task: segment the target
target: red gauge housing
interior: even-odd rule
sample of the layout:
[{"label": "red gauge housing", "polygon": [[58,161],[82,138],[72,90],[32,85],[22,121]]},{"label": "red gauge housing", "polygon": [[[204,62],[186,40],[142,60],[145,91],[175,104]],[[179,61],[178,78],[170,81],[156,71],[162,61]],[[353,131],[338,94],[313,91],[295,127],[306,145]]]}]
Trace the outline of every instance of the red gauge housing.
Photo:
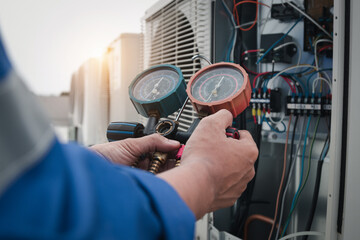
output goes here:
[{"label": "red gauge housing", "polygon": [[[191,101],[193,106],[197,112],[201,115],[208,114],[212,114],[222,109],[227,109],[232,113],[234,118],[242,112],[249,106],[251,95],[251,87],[248,75],[246,71],[242,67],[237,64],[225,62],[221,62],[214,64],[210,65],[203,68],[193,75],[188,83],[186,91]],[[234,93],[230,96],[224,99],[217,101],[205,102],[207,101],[201,101],[195,98],[192,93],[192,86],[197,80],[201,76],[205,73],[209,72],[218,68],[224,68],[235,69],[240,72],[243,76],[243,83],[241,87]]]}]

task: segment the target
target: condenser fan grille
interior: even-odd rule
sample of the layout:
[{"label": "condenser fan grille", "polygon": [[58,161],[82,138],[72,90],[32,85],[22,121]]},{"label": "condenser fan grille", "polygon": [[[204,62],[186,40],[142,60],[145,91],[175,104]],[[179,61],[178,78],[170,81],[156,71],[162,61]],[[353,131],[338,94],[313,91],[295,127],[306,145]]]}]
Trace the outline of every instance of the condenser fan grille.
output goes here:
[{"label": "condenser fan grille", "polygon": [[[211,41],[211,1],[178,0],[171,2],[165,6],[161,7],[150,16],[145,19],[143,25],[143,39],[144,49],[143,53],[144,65],[144,69],[159,64],[172,64],[181,68],[186,82],[188,82],[191,76],[198,71],[201,67],[199,60],[193,62],[191,58],[198,53],[208,58],[210,57]],[[192,122],[197,116],[190,103],[188,103],[181,116],[179,129],[185,131],[190,126]],[[168,117],[175,120],[176,113]],[[142,119],[143,123],[146,120]]]}]

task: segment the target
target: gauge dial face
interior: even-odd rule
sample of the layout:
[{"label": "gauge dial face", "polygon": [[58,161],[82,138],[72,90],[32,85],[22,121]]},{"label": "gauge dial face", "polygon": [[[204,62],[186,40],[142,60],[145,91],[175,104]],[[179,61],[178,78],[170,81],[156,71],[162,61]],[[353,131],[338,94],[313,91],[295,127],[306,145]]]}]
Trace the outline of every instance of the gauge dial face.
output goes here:
[{"label": "gauge dial face", "polygon": [[180,76],[176,71],[169,69],[158,69],[155,71],[153,71],[139,78],[135,84],[132,93],[135,98],[141,101],[152,101],[157,100],[165,96],[173,90],[174,90],[180,80]]},{"label": "gauge dial face", "polygon": [[199,101],[207,103],[212,102],[221,101],[231,97],[239,91],[242,86],[244,82],[244,77],[240,70],[230,67],[226,67],[222,66],[204,72],[197,77],[192,84],[191,89],[191,93],[194,98]]}]

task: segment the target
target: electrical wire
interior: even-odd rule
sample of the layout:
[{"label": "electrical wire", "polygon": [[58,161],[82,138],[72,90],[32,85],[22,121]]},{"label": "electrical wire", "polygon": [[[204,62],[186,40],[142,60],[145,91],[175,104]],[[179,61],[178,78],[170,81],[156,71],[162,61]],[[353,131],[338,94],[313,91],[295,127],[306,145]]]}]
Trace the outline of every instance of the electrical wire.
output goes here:
[{"label": "electrical wire", "polygon": [[237,26],[240,24],[239,21],[238,11],[236,7],[235,9],[236,0],[233,0],[233,7],[234,5],[233,10],[233,15],[237,22]]},{"label": "electrical wire", "polygon": [[247,3],[253,3],[259,5],[265,6],[271,9],[272,8],[268,5],[264,3],[260,2],[257,0],[244,0],[246,1],[242,1],[240,2],[235,4],[235,8],[242,4]]},{"label": "electrical wire", "polygon": [[261,221],[269,224],[273,224],[274,222],[274,220],[270,218],[263,215],[258,214],[254,214],[254,215],[249,216],[246,221],[244,229],[244,235],[243,240],[247,240],[248,238],[248,230],[250,223],[251,223],[256,220],[260,220]]},{"label": "electrical wire", "polygon": [[300,196],[307,183],[311,168],[311,162],[313,146],[315,141],[318,127],[320,121],[321,115],[319,115],[317,119],[316,124],[314,131],[314,133],[311,144],[308,159],[308,167],[305,179],[303,184],[302,185],[298,195],[297,195],[295,203],[289,214],[289,217],[291,217],[291,215],[295,209],[298,202]]},{"label": "electrical wire", "polygon": [[[256,1],[252,1],[246,0],[247,1],[242,1],[238,3],[234,4],[234,8],[235,8],[237,12],[237,7],[242,4],[247,3],[252,3],[256,4],[256,12],[255,19],[250,27],[246,28],[241,28],[243,27],[239,26],[239,29],[242,31],[248,31],[252,29],[256,24],[258,19],[258,6],[260,5],[265,6],[270,8],[270,6],[266,4],[262,3],[257,0]],[[237,15],[237,19],[238,25],[240,25],[239,21],[238,16],[238,12]]]},{"label": "electrical wire", "polygon": [[[291,208],[289,209],[293,209],[294,205],[300,190],[302,185],[304,168],[305,155],[307,142],[308,135],[311,118],[312,115],[311,114],[308,118],[308,120],[306,129],[305,133],[303,150],[302,155],[301,166],[300,177],[300,181],[296,192],[292,201]],[[287,228],[289,223],[290,216],[291,210],[288,216],[285,225],[281,235],[282,237],[286,231]]]},{"label": "electrical wire", "polygon": [[316,70],[317,70],[316,67],[309,64],[305,64],[301,65],[298,65],[292,66],[283,70],[279,72],[269,80],[268,84],[269,86],[269,83],[275,79],[280,75],[288,71],[299,68],[312,68]]},{"label": "electrical wire", "polygon": [[[285,116],[285,114],[284,113],[281,113],[280,112],[281,116],[279,121],[275,121],[272,117],[271,113],[268,118],[269,118],[270,122],[274,124],[275,126],[280,123],[284,121],[283,120]],[[284,122],[283,125],[284,126],[285,126]],[[285,127],[284,128],[285,130]]]},{"label": "electrical wire", "polygon": [[278,44],[291,32],[294,28],[303,18],[301,18],[303,17],[299,18],[287,32],[273,44],[269,47],[265,53],[260,57],[256,63],[257,64],[259,64],[266,55]]},{"label": "electrical wire", "polygon": [[[287,0],[286,3],[292,7],[302,15],[312,22],[313,24],[326,34],[329,38],[333,39],[332,35],[327,31],[319,24],[310,16],[303,11],[290,1]],[[283,0],[282,1],[283,3]]]},{"label": "electrical wire", "polygon": [[262,25],[259,32],[260,32],[260,36],[263,35],[263,31],[264,31],[266,25],[271,18],[271,10],[273,5],[273,1],[275,0],[271,0],[270,7],[269,11],[268,12],[264,23],[261,22],[261,26]]},{"label": "electrical wire", "polygon": [[332,48],[334,46],[332,45],[327,45],[323,47],[318,50],[318,54],[319,53],[329,48]]},{"label": "electrical wire", "polygon": [[280,240],[286,240],[292,238],[303,236],[319,236],[323,237],[326,235],[322,232],[308,231],[301,231],[303,232],[299,232],[293,233],[279,239]]},{"label": "electrical wire", "polygon": [[[292,114],[290,114],[287,129],[285,145],[284,154],[283,168],[282,175],[278,191],[274,216],[273,219],[274,219],[268,239],[269,240],[271,240],[271,237],[273,233],[276,223],[278,210],[279,202],[282,188],[285,176],[286,170],[287,157],[287,153],[288,139],[290,131],[290,127],[292,118]],[[297,117],[295,121],[297,122]]]},{"label": "electrical wire", "polygon": [[325,78],[321,77],[316,77],[318,78],[314,79],[312,88],[312,92],[314,95],[317,85],[318,81],[321,81],[319,80],[326,82],[329,87],[329,88],[332,93],[332,86],[329,80]]},{"label": "electrical wire", "polygon": [[316,124],[314,131],[314,133],[311,144],[309,152],[308,163],[308,167],[306,175],[304,182],[301,187],[300,190],[297,195],[294,204],[291,209],[287,219],[287,223],[284,228],[283,233],[285,232],[289,222],[290,222],[291,216],[295,209],[299,200],[301,194],[306,185],[309,175],[311,167],[311,162],[313,146],[316,138],[317,131],[321,116],[319,115],[317,119]]},{"label": "electrical wire", "polygon": [[[271,125],[268,119],[265,117],[264,119],[266,123],[267,123],[271,130],[276,132],[279,133],[284,133],[286,130],[286,126],[283,121],[280,121],[281,124],[282,122],[282,124],[284,128],[284,129],[280,131],[281,130],[276,129],[272,126]],[[276,124],[278,124],[277,122]]]},{"label": "electrical wire", "polygon": [[[252,85],[253,85],[253,89],[257,89],[259,87],[259,83],[257,81],[258,78],[261,77],[268,75],[272,75],[276,72],[273,71],[271,72],[256,73],[258,74],[254,77]],[[296,88],[295,87],[287,76],[281,76],[287,83],[292,93],[294,93],[296,92]],[[264,88],[267,85],[263,83]]]},{"label": "electrical wire", "polygon": [[309,88],[309,83],[312,77],[319,72],[330,71],[332,71],[332,68],[326,68],[324,69],[320,69],[311,73],[308,77],[306,81],[307,88]]},{"label": "electrical wire", "polygon": [[[306,123],[305,118],[303,118],[303,122],[301,125],[300,132],[300,136],[297,145],[295,153],[293,154],[292,150],[294,143],[294,134],[292,139],[291,146],[290,159],[289,164],[291,164],[290,168],[288,172],[287,180],[285,188],[283,193],[281,205],[280,209],[279,226],[283,225],[282,224],[282,221],[284,209],[285,200],[287,191],[289,188],[292,178],[292,176],[296,161],[296,157],[297,157],[300,150],[302,139],[304,135],[303,129],[304,129]],[[279,239],[278,238],[280,231],[280,226],[277,230],[276,234],[275,239]],[[295,158],[293,161],[293,156],[295,156]],[[296,130],[295,127],[294,130]]]},{"label": "electrical wire", "polygon": [[226,61],[230,61],[230,56],[232,55],[232,51],[233,51],[235,47],[237,34],[236,33],[236,24],[234,18],[229,9],[225,3],[224,0],[221,0],[222,4],[226,11],[229,17],[234,29],[232,37],[232,44],[230,44],[229,49],[226,56]]},{"label": "electrical wire", "polygon": [[[235,28],[239,29],[240,27],[244,27],[252,25],[255,21],[249,21],[251,22],[247,22],[236,26]],[[262,20],[257,20],[258,25],[259,23],[262,24],[262,23],[267,21],[267,19],[260,19]]]},{"label": "electrical wire", "polygon": [[256,89],[257,87],[257,83],[256,85],[257,80],[259,77],[267,74],[271,74],[273,72],[262,72],[264,73],[259,73],[254,77],[253,82],[253,89]]},{"label": "electrical wire", "polygon": [[289,86],[292,93],[296,93],[296,89],[292,82],[291,83],[290,79],[285,76],[281,75],[282,78],[286,81]]},{"label": "electrical wire", "polygon": [[[333,41],[328,39],[320,39],[314,42],[314,49],[315,65],[316,69],[319,70],[318,62],[317,51],[317,45],[320,43],[333,43]],[[320,77],[320,73],[318,73],[318,77]],[[328,78],[330,77],[328,76],[327,76]]]},{"label": "electrical wire", "polygon": [[[313,221],[317,205],[320,187],[321,180],[322,170],[324,159],[327,154],[329,147],[329,133],[325,141],[324,146],[320,154],[317,167],[315,183],[314,187],[313,196],[311,204],[310,211],[305,227],[305,231],[309,231],[311,230],[311,226]],[[301,240],[307,240],[308,236],[304,236]]]},{"label": "electrical wire", "polygon": [[263,51],[263,49],[255,49],[251,50],[247,50],[242,53],[240,57],[240,63],[242,67],[244,67],[245,70],[249,73],[254,75],[258,75],[259,73],[253,71],[247,68],[247,66],[245,65],[243,60],[244,56],[250,53],[255,53]]},{"label": "electrical wire", "polygon": [[301,60],[302,56],[302,51],[300,45],[296,42],[292,41],[294,42],[287,42],[278,46],[279,47],[274,48],[274,51],[277,51],[282,48],[286,46],[293,45],[295,45],[297,47],[298,57],[297,65],[300,65]]},{"label": "electrical wire", "polygon": [[283,75],[288,76],[292,79],[297,83],[296,85],[298,89],[298,92],[299,90],[302,94],[305,90],[305,93],[308,93],[308,90],[305,85],[302,81],[297,75],[298,74],[285,74]]}]

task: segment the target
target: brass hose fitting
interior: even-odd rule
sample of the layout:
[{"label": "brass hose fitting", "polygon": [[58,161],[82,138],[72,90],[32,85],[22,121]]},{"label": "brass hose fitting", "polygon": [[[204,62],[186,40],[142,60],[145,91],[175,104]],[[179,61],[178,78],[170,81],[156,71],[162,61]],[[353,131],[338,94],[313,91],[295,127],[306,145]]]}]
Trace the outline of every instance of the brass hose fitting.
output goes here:
[{"label": "brass hose fitting", "polygon": [[143,155],[139,155],[141,156],[137,159],[135,161],[132,165],[133,168],[137,168],[139,164],[139,162],[145,160],[147,156],[147,154],[141,154]]},{"label": "brass hose fitting", "polygon": [[168,153],[155,152],[153,155],[153,159],[150,167],[149,172],[154,174],[158,173],[160,166],[164,164],[166,162]]},{"label": "brass hose fitting", "polygon": [[180,158],[179,160],[176,160],[175,167],[179,167],[181,163],[181,162]]}]

